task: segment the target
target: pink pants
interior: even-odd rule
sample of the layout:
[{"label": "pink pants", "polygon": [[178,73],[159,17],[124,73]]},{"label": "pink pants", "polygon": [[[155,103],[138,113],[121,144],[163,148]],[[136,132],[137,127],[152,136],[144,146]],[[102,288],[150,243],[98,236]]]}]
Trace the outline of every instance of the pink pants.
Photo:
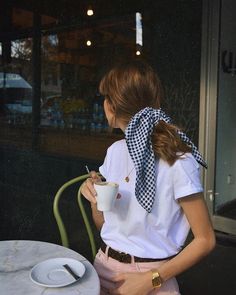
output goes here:
[{"label": "pink pants", "polygon": [[[108,290],[113,287],[115,283],[111,279],[116,273],[129,272],[143,272],[147,271],[151,269],[157,269],[162,264],[166,261],[151,262],[145,263],[136,263],[134,262],[129,264],[127,263],[122,263],[114,259],[107,256],[108,247],[105,255],[100,249],[95,257],[94,266],[99,276],[101,284],[101,291],[100,295],[109,294]],[[173,278],[163,283],[160,289],[154,289],[147,294],[142,295],[180,295],[179,290],[178,284],[175,278]]]}]

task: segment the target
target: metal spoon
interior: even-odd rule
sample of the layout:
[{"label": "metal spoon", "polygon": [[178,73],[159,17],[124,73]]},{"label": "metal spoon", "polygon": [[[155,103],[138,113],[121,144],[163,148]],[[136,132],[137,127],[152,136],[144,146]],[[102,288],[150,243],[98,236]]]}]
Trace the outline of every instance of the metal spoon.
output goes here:
[{"label": "metal spoon", "polygon": [[74,276],[72,277],[76,280],[79,280],[80,278],[81,277],[77,275],[71,268],[68,264],[64,264],[63,266],[68,272],[71,276]]}]

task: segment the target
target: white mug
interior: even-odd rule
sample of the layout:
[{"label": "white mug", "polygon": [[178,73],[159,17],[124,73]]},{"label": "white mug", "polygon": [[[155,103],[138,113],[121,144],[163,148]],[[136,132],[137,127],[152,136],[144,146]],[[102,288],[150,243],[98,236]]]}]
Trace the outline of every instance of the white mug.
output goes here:
[{"label": "white mug", "polygon": [[96,196],[97,204],[97,209],[100,211],[110,211],[112,208],[116,199],[118,193],[119,187],[120,186],[116,183],[112,182],[98,182],[93,184],[97,194]]}]

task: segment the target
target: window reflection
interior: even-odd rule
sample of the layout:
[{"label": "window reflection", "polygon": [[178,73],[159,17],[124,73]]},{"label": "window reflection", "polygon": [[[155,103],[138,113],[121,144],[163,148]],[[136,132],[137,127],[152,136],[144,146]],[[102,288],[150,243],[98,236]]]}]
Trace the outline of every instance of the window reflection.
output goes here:
[{"label": "window reflection", "polygon": [[[98,84],[104,72],[109,65],[115,62],[128,60],[136,55],[136,42],[138,42],[138,46],[142,47],[142,37],[141,14],[134,14],[118,19],[105,21],[91,25],[69,29],[61,30],[54,34],[45,34],[42,38],[42,48],[41,61],[42,65],[41,80],[41,97],[42,101],[41,114],[41,127],[62,128],[75,128],[80,132],[88,134],[95,133],[105,133],[109,131],[103,110],[103,100],[98,92]],[[137,35],[135,27],[136,19],[139,31]]]},{"label": "window reflection", "polygon": [[9,64],[0,67],[0,89],[1,111],[1,121],[11,125],[31,125],[32,107],[32,79],[33,81],[32,72],[31,62],[32,56],[32,39],[26,39],[16,40],[12,41],[10,47],[11,51],[10,55],[11,59]]},{"label": "window reflection", "polygon": [[[80,132],[87,134],[104,132],[108,130],[102,111],[103,100],[98,94],[98,84],[105,71],[116,62],[123,62],[135,58],[147,60],[159,73],[165,89],[165,99],[162,104],[178,125],[185,127],[188,134],[197,142],[199,82],[201,19],[196,11],[201,11],[200,1],[194,1],[188,6],[183,5],[178,1],[170,7],[170,1],[150,1],[149,5],[144,1],[69,1],[3,1],[3,6],[0,12],[0,39],[2,43],[0,49],[0,71],[9,80],[12,75],[18,75],[28,83],[31,88],[23,88],[18,91],[4,88],[0,89],[0,107],[1,113],[0,120],[6,124],[3,129],[6,139],[12,131],[12,139],[24,129],[29,135],[29,147],[32,134],[35,147],[41,142],[48,147],[52,141],[52,152],[55,148],[55,141],[61,133],[71,139],[74,135]],[[97,140],[101,138],[105,141],[115,136],[88,137]],[[34,95],[33,120],[31,123],[31,112],[26,110],[32,110],[32,91]],[[72,129],[76,132],[61,132],[57,129]],[[34,55],[32,59],[32,38],[34,38]],[[86,14],[90,7],[93,11],[93,15]],[[13,109],[9,110],[9,100],[13,105]],[[182,105],[177,113],[175,105]],[[75,146],[76,154],[81,153]],[[31,66],[34,59],[34,67]],[[21,128],[15,128],[18,124]]]},{"label": "window reflection", "polygon": [[139,46],[143,46],[143,37],[142,22],[142,17],[141,13],[137,12],[136,15],[136,44],[141,45]]}]

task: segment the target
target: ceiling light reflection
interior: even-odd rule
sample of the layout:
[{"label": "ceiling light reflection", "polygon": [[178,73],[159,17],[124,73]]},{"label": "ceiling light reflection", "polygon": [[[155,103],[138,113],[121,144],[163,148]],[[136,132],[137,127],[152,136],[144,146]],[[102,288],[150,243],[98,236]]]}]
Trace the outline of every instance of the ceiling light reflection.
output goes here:
[{"label": "ceiling light reflection", "polygon": [[88,16],[92,16],[94,13],[94,12],[92,8],[88,8],[87,13]]},{"label": "ceiling light reflection", "polygon": [[92,44],[93,43],[89,40],[87,40],[86,43],[87,46],[91,46]]}]

